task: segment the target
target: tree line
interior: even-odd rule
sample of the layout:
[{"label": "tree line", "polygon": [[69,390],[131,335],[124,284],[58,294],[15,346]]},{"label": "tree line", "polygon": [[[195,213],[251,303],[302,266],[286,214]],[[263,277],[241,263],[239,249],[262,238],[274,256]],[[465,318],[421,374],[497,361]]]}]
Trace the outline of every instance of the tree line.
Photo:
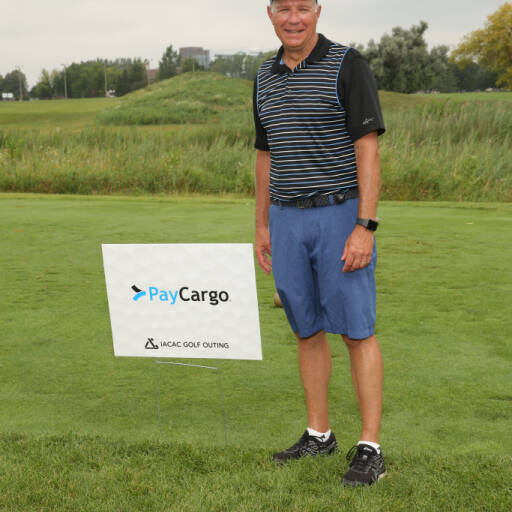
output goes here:
[{"label": "tree line", "polygon": [[449,92],[483,90],[489,88],[495,87],[498,74],[480,63],[471,61],[458,62],[449,55],[449,48],[445,45],[435,46],[429,51],[424,36],[428,26],[427,22],[422,21],[417,25],[412,26],[409,30],[398,27],[393,28],[392,33],[383,35],[378,43],[372,40],[365,46],[355,46],[367,60],[376,80],[379,89],[404,93],[411,93],[419,91],[430,91]]},{"label": "tree line", "polygon": [[[498,86],[512,90],[512,2],[505,2],[496,12],[488,16],[485,26],[465,36],[462,42],[450,55],[449,48],[444,45],[436,46],[429,51],[424,36],[429,24],[423,21],[407,29],[395,27],[390,34],[384,34],[378,42],[370,40],[367,46],[352,44],[367,60],[375,76],[379,89],[405,93],[420,91],[432,91],[447,92],[480,90]],[[118,97],[146,86],[149,82],[147,68],[149,62],[138,58],[122,58],[113,60],[100,59],[72,64],[60,70],[42,70],[38,83],[29,92],[25,75],[18,68],[0,78],[0,92],[9,92],[14,94],[15,99],[30,97],[44,99],[64,97],[77,98],[105,96],[110,91]],[[241,52],[234,55],[218,56],[211,64],[208,70],[234,77],[253,80],[261,63],[273,55],[275,51],[253,55]],[[164,80],[181,73],[203,69],[194,58],[182,60],[170,44],[166,49],[159,63],[156,80]]]},{"label": "tree line", "polygon": [[34,98],[40,99],[100,97],[114,91],[116,95],[123,95],[147,85],[146,61],[139,58],[121,58],[113,60],[99,59],[72,64],[60,70],[42,70],[38,82],[32,89],[28,90],[26,76],[18,69],[0,77],[0,92],[11,92],[16,100],[20,99],[20,91],[23,99]]}]

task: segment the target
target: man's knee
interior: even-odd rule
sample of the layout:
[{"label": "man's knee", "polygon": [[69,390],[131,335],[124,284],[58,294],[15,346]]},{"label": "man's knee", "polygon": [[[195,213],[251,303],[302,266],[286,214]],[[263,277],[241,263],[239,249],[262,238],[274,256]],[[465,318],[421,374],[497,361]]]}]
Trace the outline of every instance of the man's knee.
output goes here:
[{"label": "man's knee", "polygon": [[326,334],[324,330],[321,330],[306,338],[300,338],[299,333],[295,333],[299,345],[316,345],[325,343],[327,340]]},{"label": "man's knee", "polygon": [[348,349],[352,349],[358,347],[363,343],[371,342],[377,339],[375,335],[373,335],[367,338],[361,339],[352,339],[345,335],[342,335],[343,340],[345,343]]}]

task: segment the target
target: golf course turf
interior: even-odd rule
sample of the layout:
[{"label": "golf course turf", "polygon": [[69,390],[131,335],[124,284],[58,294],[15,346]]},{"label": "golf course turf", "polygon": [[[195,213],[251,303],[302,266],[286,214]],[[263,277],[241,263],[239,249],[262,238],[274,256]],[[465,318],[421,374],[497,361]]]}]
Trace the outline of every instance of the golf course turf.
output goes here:
[{"label": "golf course turf", "polygon": [[0,194],[0,323],[0,511],[118,510],[185,511],[506,511],[512,509],[512,344],[512,299],[512,205],[495,203],[432,203],[382,202],[379,207],[378,317],[377,334],[383,351],[385,370],[381,443],[389,474],[378,485],[365,489],[346,489],[339,482],[347,467],[344,455],[359,438],[360,420],[345,346],[337,336],[330,336],[333,364],[330,398],[331,425],[342,451],[333,457],[303,460],[277,468],[271,461],[271,453],[295,443],[307,424],[297,365],[295,344],[282,310],[273,306],[273,280],[257,270],[263,362],[190,360],[218,366],[222,374],[229,442],[225,446],[216,372],[170,367],[160,370],[162,428],[160,432],[155,407],[155,365],[152,359],[114,358],[101,255],[101,243],[208,243],[253,241],[253,201],[249,199],[197,197],[109,197]]}]

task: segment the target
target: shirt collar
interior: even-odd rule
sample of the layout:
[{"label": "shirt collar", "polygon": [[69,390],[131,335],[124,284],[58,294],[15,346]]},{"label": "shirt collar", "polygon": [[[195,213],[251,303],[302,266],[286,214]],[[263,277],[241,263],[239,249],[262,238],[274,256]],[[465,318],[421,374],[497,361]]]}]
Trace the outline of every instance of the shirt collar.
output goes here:
[{"label": "shirt collar", "polygon": [[[326,37],[321,34],[318,34],[318,39],[317,43],[309,56],[298,65],[297,68],[304,68],[308,64],[318,61],[325,57],[332,43]],[[271,71],[272,74],[280,74],[288,72],[289,69],[282,61],[285,47],[281,46],[274,61]]]}]

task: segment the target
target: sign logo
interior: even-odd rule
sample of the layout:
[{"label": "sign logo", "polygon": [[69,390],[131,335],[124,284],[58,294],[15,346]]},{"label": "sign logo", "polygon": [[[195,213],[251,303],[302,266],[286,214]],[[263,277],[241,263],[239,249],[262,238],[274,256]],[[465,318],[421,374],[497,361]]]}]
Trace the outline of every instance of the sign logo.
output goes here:
[{"label": "sign logo", "polygon": [[186,302],[208,302],[212,307],[229,301],[230,297],[228,292],[224,290],[192,290],[187,286],[182,286],[181,288],[172,290],[168,289],[161,289],[155,286],[148,286],[148,292],[142,290],[135,285],[130,288],[136,293],[131,299],[136,302],[146,296],[150,303],[157,302],[163,302],[173,306],[179,301]]},{"label": "sign logo", "polygon": [[145,296],[146,294],[146,292],[141,290],[135,285],[134,284],[131,288],[136,294],[133,298],[134,301],[138,301],[140,298]]},{"label": "sign logo", "polygon": [[159,348],[154,342],[154,338],[148,338],[148,341],[146,342],[145,349],[149,349],[153,350],[155,349],[159,349]]}]

